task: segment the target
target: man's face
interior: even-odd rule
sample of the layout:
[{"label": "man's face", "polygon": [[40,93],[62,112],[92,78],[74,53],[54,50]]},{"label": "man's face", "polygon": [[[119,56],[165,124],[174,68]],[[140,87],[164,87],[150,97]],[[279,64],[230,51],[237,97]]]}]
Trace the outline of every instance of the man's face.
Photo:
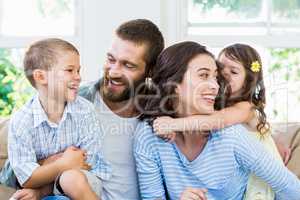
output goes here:
[{"label": "man's face", "polygon": [[117,36],[114,36],[111,46],[108,51],[106,61],[104,65],[104,82],[102,87],[103,93],[103,97],[113,102],[119,102],[127,100],[134,96],[136,88],[144,81],[145,75],[145,68],[146,66],[145,55],[147,48],[147,44],[137,44],[131,41],[121,39]]}]

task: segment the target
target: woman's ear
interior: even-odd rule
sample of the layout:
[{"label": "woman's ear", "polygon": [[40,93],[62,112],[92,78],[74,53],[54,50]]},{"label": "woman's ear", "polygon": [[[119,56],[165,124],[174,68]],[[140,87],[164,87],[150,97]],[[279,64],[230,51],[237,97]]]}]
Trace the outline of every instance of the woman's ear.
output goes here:
[{"label": "woman's ear", "polygon": [[49,82],[48,81],[47,72],[44,70],[39,69],[35,69],[33,72],[33,78],[36,84],[45,85]]}]

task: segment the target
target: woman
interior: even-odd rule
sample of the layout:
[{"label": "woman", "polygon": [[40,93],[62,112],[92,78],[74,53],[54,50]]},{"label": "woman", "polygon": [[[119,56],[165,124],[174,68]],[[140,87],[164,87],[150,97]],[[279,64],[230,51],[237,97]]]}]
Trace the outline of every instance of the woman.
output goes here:
[{"label": "woman", "polygon": [[[250,172],[261,178],[271,186],[278,199],[299,200],[300,192],[300,184],[297,178],[281,164],[265,151],[261,144],[240,125],[236,125],[213,132],[192,132],[184,131],[178,134],[173,145],[155,136],[152,127],[145,121],[137,127],[134,150],[141,193],[143,199],[178,199],[241,200],[244,196]],[[211,114],[214,110],[214,105],[219,89],[217,81],[218,69],[213,55],[202,46],[194,42],[182,42],[165,49],[158,58],[157,64],[152,72],[155,92],[150,95],[146,102],[144,117],[153,117],[165,115],[173,117],[184,117],[202,114]]]},{"label": "woman", "polygon": [[[225,103],[225,108],[217,111],[210,115],[195,115],[184,118],[158,117],[153,123],[154,131],[157,133],[164,134],[163,138],[167,137],[171,134],[175,139],[177,131],[193,131],[198,130],[207,131],[219,129],[232,125],[241,123],[250,132],[254,134],[261,143],[273,156],[279,160],[282,160],[272,137],[270,128],[266,118],[265,109],[266,102],[265,97],[265,89],[263,77],[261,57],[253,47],[245,44],[236,43],[222,49],[219,55],[219,60],[222,64],[222,68],[221,73],[223,74],[230,85],[231,92]],[[262,199],[265,200],[274,200],[274,193],[268,184],[264,182],[260,179],[252,175],[248,182],[244,200]],[[162,129],[166,124],[167,124],[173,129]]]}]

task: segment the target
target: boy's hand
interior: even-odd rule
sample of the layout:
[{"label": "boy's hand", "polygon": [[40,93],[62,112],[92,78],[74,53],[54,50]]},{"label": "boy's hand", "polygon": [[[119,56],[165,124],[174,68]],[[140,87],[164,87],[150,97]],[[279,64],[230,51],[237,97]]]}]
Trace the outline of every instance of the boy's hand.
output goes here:
[{"label": "boy's hand", "polygon": [[42,165],[48,164],[54,162],[58,159],[64,154],[62,153],[59,153],[52,155],[45,159],[41,160],[38,161],[39,164]]},{"label": "boy's hand", "polygon": [[175,123],[175,121],[173,118],[166,116],[162,117],[158,117],[158,118],[154,120],[153,124],[153,128],[157,135],[166,141],[170,142],[174,142],[175,138],[176,138],[176,134],[172,129],[172,123]]},{"label": "boy's hand", "polygon": [[206,189],[192,188],[188,188],[184,190],[181,195],[180,200],[207,200],[205,193],[208,191]]},{"label": "boy's hand", "polygon": [[12,198],[16,199],[17,200],[40,200],[42,198],[41,193],[38,189],[20,189],[22,190],[18,190],[13,194]]},{"label": "boy's hand", "polygon": [[57,162],[61,162],[60,163],[63,167],[64,170],[73,169],[79,169],[90,170],[91,168],[92,167],[85,162],[87,157],[86,152],[85,150],[82,150],[72,146],[66,149],[60,158],[57,159]]}]

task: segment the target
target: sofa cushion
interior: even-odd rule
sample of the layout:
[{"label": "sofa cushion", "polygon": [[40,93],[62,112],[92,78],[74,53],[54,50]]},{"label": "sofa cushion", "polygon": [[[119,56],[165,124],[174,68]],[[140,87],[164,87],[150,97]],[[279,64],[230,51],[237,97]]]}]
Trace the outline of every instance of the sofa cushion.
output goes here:
[{"label": "sofa cushion", "polygon": [[8,125],[9,119],[5,118],[0,118],[0,169],[1,169],[4,163],[7,158],[7,141]]},{"label": "sofa cushion", "polygon": [[0,185],[0,199],[3,200],[8,200],[13,194],[16,190],[12,188],[7,187],[2,185]]},{"label": "sofa cushion", "polygon": [[292,142],[291,142],[295,134],[300,127],[300,123],[273,123],[275,124],[271,124],[272,130],[272,134],[285,144],[290,147]]},{"label": "sofa cushion", "polygon": [[291,150],[291,158],[288,163],[287,166],[294,174],[298,176],[299,180],[300,178],[300,144],[300,127],[296,132],[296,133],[293,137],[291,141],[291,146],[290,144]]},{"label": "sofa cushion", "polygon": [[300,159],[299,161],[300,155],[300,123],[275,123],[277,124],[272,124],[272,129],[274,136],[286,145],[286,146],[291,148],[291,154],[290,159],[287,164],[287,168],[291,170],[300,180]]}]

